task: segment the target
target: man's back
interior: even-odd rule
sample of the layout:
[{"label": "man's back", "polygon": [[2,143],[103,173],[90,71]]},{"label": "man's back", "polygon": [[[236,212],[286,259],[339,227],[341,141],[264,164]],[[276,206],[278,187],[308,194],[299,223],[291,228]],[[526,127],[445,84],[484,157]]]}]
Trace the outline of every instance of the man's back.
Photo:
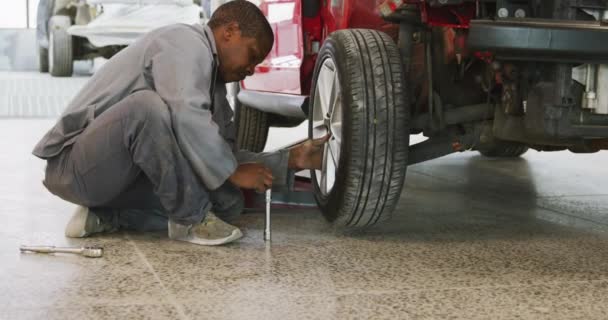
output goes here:
[{"label": "man's back", "polygon": [[[142,90],[155,90],[154,81],[174,81],[170,78],[154,79],[151,72],[152,56],[165,46],[171,46],[184,54],[196,55],[200,59],[201,63],[211,65],[213,58],[211,45],[205,34],[205,28],[201,25],[187,25],[179,24],[160,28],[149,33],[116,55],[98,70],[70,103],[55,126],[47,133],[34,149],[33,154],[42,158],[49,158],[59,153],[63,147],[72,143],[77,135],[95,118],[112,106],[134,92]],[[201,72],[200,77],[208,77],[211,76]]]}]

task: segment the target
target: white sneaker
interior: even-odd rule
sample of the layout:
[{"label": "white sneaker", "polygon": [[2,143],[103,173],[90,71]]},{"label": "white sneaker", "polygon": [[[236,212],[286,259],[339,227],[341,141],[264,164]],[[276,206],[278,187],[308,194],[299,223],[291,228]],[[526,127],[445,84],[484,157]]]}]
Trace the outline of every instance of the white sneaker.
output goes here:
[{"label": "white sneaker", "polygon": [[68,223],[65,230],[65,236],[72,238],[81,238],[90,236],[91,234],[103,232],[110,230],[104,226],[99,218],[86,207],[82,206],[78,206],[75,211]]},{"label": "white sneaker", "polygon": [[188,242],[200,245],[204,245],[211,246],[227,244],[241,238],[243,235],[240,229],[223,221],[217,217],[212,212],[208,212],[205,218],[201,223],[194,225],[182,225],[169,220],[168,225],[168,234],[170,239]]}]

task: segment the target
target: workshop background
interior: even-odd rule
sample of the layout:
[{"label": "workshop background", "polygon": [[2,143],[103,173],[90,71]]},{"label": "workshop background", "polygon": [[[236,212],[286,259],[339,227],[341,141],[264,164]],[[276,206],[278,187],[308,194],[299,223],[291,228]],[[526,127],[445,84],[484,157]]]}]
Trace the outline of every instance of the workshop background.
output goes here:
[{"label": "workshop background", "polygon": [[[38,71],[38,48],[35,36],[37,0],[0,0],[0,220],[0,319],[587,319],[608,319],[608,157],[605,152],[577,155],[568,152],[548,153],[529,151],[520,159],[489,159],[472,152],[457,154],[409,167],[402,196],[391,220],[364,231],[344,233],[332,229],[314,206],[273,208],[273,242],[263,242],[264,210],[250,210],[236,224],[246,233],[242,241],[223,247],[203,247],[168,240],[166,234],[120,232],[83,239],[64,238],[64,228],[75,206],[48,193],[41,184],[45,162],[30,154],[34,145],[52,125],[72,97],[105,59],[75,62],[73,76],[58,78]],[[102,245],[105,249],[104,257],[96,259],[66,254],[45,255],[19,252],[19,245],[87,246]],[[292,129],[272,129],[266,149],[276,148],[307,135],[307,125]]]}]

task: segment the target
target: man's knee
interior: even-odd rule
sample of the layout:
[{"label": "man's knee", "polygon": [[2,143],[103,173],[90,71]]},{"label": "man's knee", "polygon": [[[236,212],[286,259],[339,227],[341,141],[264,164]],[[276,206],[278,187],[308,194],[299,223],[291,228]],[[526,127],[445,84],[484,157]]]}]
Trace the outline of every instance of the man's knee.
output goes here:
[{"label": "man's knee", "polygon": [[85,205],[83,198],[78,190],[77,183],[74,176],[65,172],[73,172],[74,171],[65,168],[70,165],[65,159],[69,151],[69,147],[60,154],[52,158],[48,159],[45,171],[45,177],[42,183],[48,191],[66,201],[76,204]]}]

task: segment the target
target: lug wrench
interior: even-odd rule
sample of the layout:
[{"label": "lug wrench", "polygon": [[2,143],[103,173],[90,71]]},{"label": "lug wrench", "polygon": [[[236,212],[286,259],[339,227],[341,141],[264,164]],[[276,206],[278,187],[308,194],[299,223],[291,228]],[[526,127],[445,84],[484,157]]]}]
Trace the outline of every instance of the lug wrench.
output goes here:
[{"label": "lug wrench", "polygon": [[23,245],[19,248],[22,253],[27,251],[39,253],[69,253],[83,255],[81,256],[92,258],[98,258],[103,256],[103,247],[94,246],[90,246],[78,248],[59,247],[51,246],[27,246]]},{"label": "lug wrench", "polygon": [[265,193],[266,209],[265,229],[264,234],[264,240],[267,241],[271,241],[271,220],[270,216],[271,198],[271,188],[267,189]]}]

